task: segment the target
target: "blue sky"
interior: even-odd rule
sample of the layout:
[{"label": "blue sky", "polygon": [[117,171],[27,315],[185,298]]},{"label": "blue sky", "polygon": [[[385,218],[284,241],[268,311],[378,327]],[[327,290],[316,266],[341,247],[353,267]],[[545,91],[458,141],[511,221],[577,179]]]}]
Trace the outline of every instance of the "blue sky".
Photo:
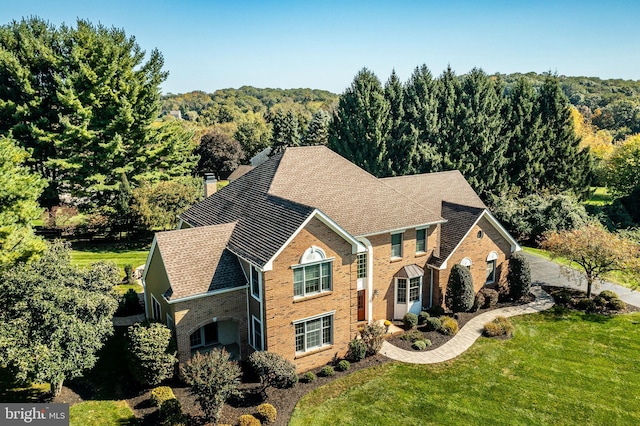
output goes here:
[{"label": "blue sky", "polygon": [[0,0],[0,24],[34,15],[58,25],[64,22],[73,26],[77,17],[124,29],[146,52],[156,47],[163,54],[169,77],[162,86],[164,92],[182,93],[194,90],[214,91],[218,89],[243,86],[290,88],[307,87],[342,93],[360,68],[367,67],[385,81],[394,68],[401,79],[406,80],[417,65],[426,64],[434,75],[439,75],[449,64],[458,75],[478,66],[488,73],[537,72],[552,71],[562,75],[579,75],[640,80],[640,32],[636,29],[640,14],[640,2],[633,0],[538,1],[534,2],[466,0],[380,1],[306,1],[124,0]]}]

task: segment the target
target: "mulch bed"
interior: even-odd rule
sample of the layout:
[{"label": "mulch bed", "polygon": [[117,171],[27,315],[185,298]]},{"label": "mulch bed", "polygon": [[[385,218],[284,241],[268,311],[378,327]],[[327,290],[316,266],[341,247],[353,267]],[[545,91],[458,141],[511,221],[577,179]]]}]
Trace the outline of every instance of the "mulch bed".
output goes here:
[{"label": "mulch bed", "polygon": [[[552,296],[556,295],[560,293],[564,293],[568,295],[570,299],[567,303],[562,303],[561,298],[555,296],[556,305],[573,310],[581,310],[578,304],[581,299],[586,299],[586,292],[581,290],[561,287],[546,286],[542,286],[542,289]],[[640,311],[640,308],[625,303],[626,309],[618,311],[609,309],[607,306],[597,306],[595,311],[585,312],[586,313],[591,313],[607,315],[615,315]],[[594,299],[594,295],[592,293],[592,299]]]},{"label": "mulch bed", "polygon": [[[220,422],[235,425],[242,414],[255,414],[258,405],[265,402],[272,404],[277,410],[277,419],[274,425],[287,425],[295,406],[300,399],[312,390],[359,370],[386,363],[392,361],[379,354],[352,364],[348,372],[338,372],[332,377],[319,377],[311,383],[300,382],[291,389],[281,389],[267,388],[266,397],[260,393],[260,387],[257,378],[245,373],[241,387],[244,396],[230,401],[224,406]],[[125,398],[141,425],[154,425],[159,424],[157,408],[149,402],[150,390],[122,389]],[[177,382],[170,384],[187,418],[187,424],[203,426],[211,424],[205,421],[199,406],[188,392],[188,388]],[[532,295],[527,299],[517,302],[503,302],[490,309],[483,309],[473,312],[454,314],[460,328],[476,316],[493,309],[528,303],[534,299]],[[88,395],[76,384],[72,389],[64,385],[61,394],[53,402],[66,402],[72,405],[84,401]],[[433,344],[425,350],[432,350],[444,344],[452,338],[435,331],[426,331],[419,329]],[[404,332],[387,337],[388,342],[403,349],[412,350],[411,342],[399,338]],[[601,307],[597,313],[608,314],[615,314],[640,311],[640,308],[628,305],[626,311],[610,311]],[[586,296],[582,290],[563,289],[576,301]],[[543,285],[544,290],[550,294],[562,289]],[[569,303],[567,308],[576,309],[575,303]],[[318,374],[319,368],[313,371]],[[402,323],[395,323],[401,327]],[[244,371],[249,369],[243,366]]]}]

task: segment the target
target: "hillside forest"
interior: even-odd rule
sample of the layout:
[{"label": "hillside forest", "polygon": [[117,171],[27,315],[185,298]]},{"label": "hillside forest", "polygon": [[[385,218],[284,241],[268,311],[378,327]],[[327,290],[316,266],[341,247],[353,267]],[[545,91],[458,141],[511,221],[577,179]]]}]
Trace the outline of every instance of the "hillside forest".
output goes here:
[{"label": "hillside forest", "polygon": [[[541,74],[488,75],[479,68],[459,76],[450,67],[436,76],[424,65],[417,67],[405,82],[392,71],[384,81],[364,67],[341,95],[314,89],[262,89],[246,86],[207,93],[161,94],[160,86],[167,76],[160,51],[146,52],[122,30],[78,20],[75,26],[57,27],[34,17],[0,26],[0,145],[4,174],[4,230],[0,240],[4,250],[14,240],[12,261],[25,259],[42,248],[29,229],[34,222],[63,236],[83,238],[148,238],[152,231],[175,228],[177,214],[202,197],[202,174],[213,173],[223,180],[238,166],[269,147],[274,154],[289,146],[326,145],[378,177],[459,169],[491,209],[521,241],[536,244],[546,231],[575,227],[595,217],[611,230],[636,228],[639,222],[640,81],[609,80]],[[603,206],[584,205],[594,186],[606,187],[616,200]]]}]

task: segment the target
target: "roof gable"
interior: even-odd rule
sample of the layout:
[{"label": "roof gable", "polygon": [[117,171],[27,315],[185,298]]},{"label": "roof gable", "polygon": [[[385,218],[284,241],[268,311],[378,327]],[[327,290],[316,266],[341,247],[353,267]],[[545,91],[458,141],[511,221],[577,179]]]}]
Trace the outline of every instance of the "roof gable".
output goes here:
[{"label": "roof gable", "polygon": [[236,256],[229,252],[226,247],[236,226],[235,222],[228,224],[198,227],[157,233],[155,249],[160,251],[170,285],[170,289],[165,294],[166,300],[174,300],[219,290],[233,288],[246,285],[246,279]]}]

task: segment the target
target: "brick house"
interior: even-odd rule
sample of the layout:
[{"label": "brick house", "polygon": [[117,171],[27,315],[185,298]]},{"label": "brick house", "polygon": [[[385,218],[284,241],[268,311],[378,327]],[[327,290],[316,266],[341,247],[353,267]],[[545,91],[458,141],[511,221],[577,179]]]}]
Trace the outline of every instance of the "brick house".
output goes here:
[{"label": "brick house", "polygon": [[460,173],[455,171],[378,179],[323,146],[288,148],[183,213],[178,230],[156,233],[143,275],[147,318],[165,322],[175,333],[181,363],[187,360],[193,352],[223,346],[239,359],[258,349],[276,352],[295,363],[299,371],[309,370],[345,355],[349,341],[356,336],[359,326],[378,319],[400,319],[407,313],[442,304],[451,266],[458,263],[470,267],[476,291],[505,279],[509,257],[521,248],[488,210]]}]

